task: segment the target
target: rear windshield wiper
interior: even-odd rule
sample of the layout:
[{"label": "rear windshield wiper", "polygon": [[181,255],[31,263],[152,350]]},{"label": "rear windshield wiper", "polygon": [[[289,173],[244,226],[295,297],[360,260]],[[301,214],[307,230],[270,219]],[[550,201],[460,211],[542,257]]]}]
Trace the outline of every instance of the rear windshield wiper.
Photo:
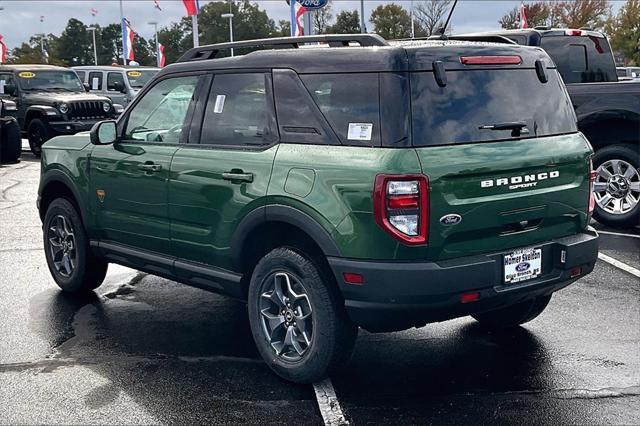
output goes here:
[{"label": "rear windshield wiper", "polygon": [[512,136],[519,136],[522,134],[528,134],[529,130],[526,127],[527,124],[524,122],[507,122],[503,123],[495,123],[497,124],[479,126],[479,130],[512,130]]}]

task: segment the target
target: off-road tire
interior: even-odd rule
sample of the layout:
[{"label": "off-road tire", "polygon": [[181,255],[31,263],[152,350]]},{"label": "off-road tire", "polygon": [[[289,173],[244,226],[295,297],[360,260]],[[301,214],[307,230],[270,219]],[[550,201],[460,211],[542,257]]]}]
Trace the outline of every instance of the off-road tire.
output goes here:
[{"label": "off-road tire", "polygon": [[[93,290],[101,285],[106,275],[108,264],[105,260],[97,257],[91,252],[88,239],[80,216],[71,202],[63,198],[58,198],[49,205],[43,223],[43,239],[47,264],[51,274],[57,284],[64,292],[77,293]],[[74,259],[72,273],[66,274],[56,266],[53,251],[53,244],[50,240],[55,233],[51,228],[62,222],[61,217],[73,235],[73,250],[71,250]]]},{"label": "off-road tire", "polygon": [[[252,333],[259,352],[269,367],[282,378],[297,383],[313,383],[326,377],[346,363],[350,358],[357,335],[357,328],[348,318],[343,302],[333,281],[327,273],[303,253],[291,248],[282,247],[273,250],[264,256],[257,264],[252,275],[248,295],[248,310]],[[302,282],[312,310],[312,335],[308,347],[298,360],[290,361],[277,355],[263,326],[260,301],[271,277],[278,273],[286,273]]]},{"label": "off-road tire", "polygon": [[471,315],[481,324],[487,327],[501,329],[515,327],[528,322],[540,315],[545,309],[551,299],[551,295],[539,297],[535,299],[522,302],[505,308]]},{"label": "off-road tire", "polygon": [[33,119],[29,124],[27,130],[27,135],[31,151],[36,157],[40,157],[42,149],[42,145],[52,137],[50,129],[47,123],[46,123],[40,119]]},{"label": "off-road tire", "polygon": [[[603,148],[597,151],[593,158],[593,166],[595,171],[604,163],[611,160],[622,160],[633,166],[636,170],[640,170],[640,154],[638,145],[611,145]],[[593,215],[597,221],[606,226],[620,228],[627,228],[640,224],[640,202],[633,209],[628,212],[620,214],[615,214],[604,211],[597,203]]]},{"label": "off-road tire", "polygon": [[19,124],[15,121],[4,121],[0,127],[0,151],[0,162],[5,163],[16,163],[20,157],[22,145],[21,141]]}]

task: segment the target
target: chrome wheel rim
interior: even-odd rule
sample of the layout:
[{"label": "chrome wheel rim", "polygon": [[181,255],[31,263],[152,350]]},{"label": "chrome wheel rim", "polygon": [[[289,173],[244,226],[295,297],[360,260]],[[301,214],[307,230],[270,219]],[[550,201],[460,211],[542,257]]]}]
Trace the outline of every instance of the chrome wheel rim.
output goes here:
[{"label": "chrome wheel rim", "polygon": [[640,199],[640,173],[634,166],[623,160],[614,159],[604,162],[597,170],[597,176],[593,186],[595,200],[599,208],[610,214],[617,215],[625,214],[631,211],[637,206]]},{"label": "chrome wheel rim", "polygon": [[72,228],[65,217],[61,215],[56,215],[50,222],[47,236],[49,245],[49,249],[52,261],[57,272],[64,277],[70,277],[75,269],[76,261],[76,246],[74,233]]},{"label": "chrome wheel rim", "polygon": [[300,280],[292,274],[285,272],[277,272],[270,275],[263,281],[262,292],[259,302],[259,306],[262,328],[265,336],[276,356],[288,361],[297,361],[301,359],[311,346],[313,329],[311,305],[305,289]]}]

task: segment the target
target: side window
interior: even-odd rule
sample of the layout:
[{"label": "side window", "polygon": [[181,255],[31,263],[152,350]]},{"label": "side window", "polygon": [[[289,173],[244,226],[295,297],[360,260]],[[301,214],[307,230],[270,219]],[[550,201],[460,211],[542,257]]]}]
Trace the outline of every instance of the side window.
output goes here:
[{"label": "side window", "polygon": [[379,100],[379,76],[375,73],[350,73],[348,74],[330,74],[304,75],[300,76],[307,89],[314,99],[318,106],[340,138],[343,144],[353,145],[380,146],[380,126],[379,119],[380,115]]},{"label": "side window", "polygon": [[271,139],[270,128],[272,128],[273,110],[269,100],[270,98],[267,92],[266,77],[264,73],[247,73],[245,74],[221,74],[215,75],[207,104],[202,128],[201,143],[205,144],[226,145],[261,145],[266,143]]},{"label": "side window", "polygon": [[115,72],[107,72],[107,90],[112,91],[119,91],[125,87],[124,77],[121,73]]},{"label": "side window", "polygon": [[5,94],[4,87],[5,85],[9,85],[10,84],[15,85],[15,82],[12,74],[6,73],[8,74],[0,74],[0,95],[1,95]]},{"label": "side window", "polygon": [[86,73],[85,71],[77,70],[76,69],[76,73],[81,81],[84,83],[85,81],[85,77]]},{"label": "side window", "polygon": [[154,142],[179,143],[185,124],[185,119],[194,94],[199,76],[186,76],[166,79],[161,81],[144,94],[143,98],[134,106],[129,115],[124,134],[124,139],[129,140]]},{"label": "side window", "polygon": [[89,74],[88,85],[89,83],[91,89],[89,90],[102,90],[103,77],[103,73],[101,72],[90,72]]}]

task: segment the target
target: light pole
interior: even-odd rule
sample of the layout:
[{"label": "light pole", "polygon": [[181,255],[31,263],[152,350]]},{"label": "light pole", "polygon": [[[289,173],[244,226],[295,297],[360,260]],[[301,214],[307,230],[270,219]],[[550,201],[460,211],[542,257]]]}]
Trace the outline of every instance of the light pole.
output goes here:
[{"label": "light pole", "polygon": [[360,20],[361,22],[361,33],[366,33],[365,23],[364,10],[364,0],[361,0],[360,4],[361,14]]},{"label": "light pole", "polygon": [[43,58],[43,60],[44,58],[47,64],[48,62],[48,56],[49,55],[45,54],[44,44],[44,40],[46,36],[44,33],[38,33],[33,35],[36,37],[40,37],[41,54]]},{"label": "light pole", "polygon": [[[233,20],[234,14],[232,13],[225,13],[220,16],[224,19],[229,18],[229,22],[230,42],[233,42]],[[231,47],[230,51],[232,58],[234,55],[234,49],[232,48]]]},{"label": "light pole", "polygon": [[88,27],[88,30],[92,32],[93,45],[94,61],[94,65],[97,66],[98,64],[97,57],[96,38],[96,29],[98,28],[92,27]]},{"label": "light pole", "polygon": [[149,25],[153,25],[154,27],[154,34],[156,51],[157,67],[160,67],[160,61],[159,48],[158,39],[157,26],[157,22],[148,22]]}]

